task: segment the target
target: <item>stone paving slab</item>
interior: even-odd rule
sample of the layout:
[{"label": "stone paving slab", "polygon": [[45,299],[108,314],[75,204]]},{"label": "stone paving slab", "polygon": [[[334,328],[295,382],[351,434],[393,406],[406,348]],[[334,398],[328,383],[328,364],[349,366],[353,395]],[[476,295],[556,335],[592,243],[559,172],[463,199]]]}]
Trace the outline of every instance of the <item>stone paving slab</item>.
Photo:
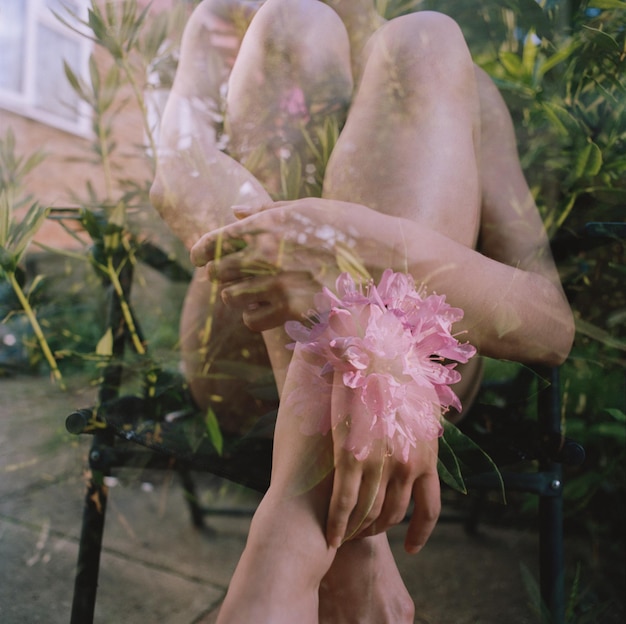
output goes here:
[{"label": "stone paving slab", "polygon": [[[2,564],[0,568],[0,620],[3,624],[68,623],[70,616],[74,571],[78,548],[76,542],[50,534],[48,524],[39,530],[0,520],[0,546],[2,553]],[[212,610],[222,598],[225,589],[179,574],[175,571],[165,571],[120,555],[112,554],[105,550],[102,557],[95,621],[101,624],[144,624],[166,622],[170,624],[191,624],[200,614]]]},{"label": "stone paving slab", "polygon": [[[73,408],[90,404],[89,394],[61,393],[46,380],[0,379],[0,618],[1,624],[68,623],[84,493],[83,477],[89,440],[69,438],[62,428],[66,416]],[[111,483],[95,623],[100,624],[214,624],[218,607],[245,542],[249,517],[212,517],[207,520],[212,531],[200,532],[192,528],[175,474],[124,470]],[[520,562],[536,576],[536,535],[529,532],[486,528],[481,539],[469,538],[458,524],[439,524],[427,547],[416,558],[403,553],[404,525],[390,531],[390,539],[401,573],[416,603],[419,624],[524,624],[535,621],[528,607],[528,594],[521,580]],[[199,491],[205,504],[250,507],[259,499],[218,483],[209,475],[198,475]]]}]

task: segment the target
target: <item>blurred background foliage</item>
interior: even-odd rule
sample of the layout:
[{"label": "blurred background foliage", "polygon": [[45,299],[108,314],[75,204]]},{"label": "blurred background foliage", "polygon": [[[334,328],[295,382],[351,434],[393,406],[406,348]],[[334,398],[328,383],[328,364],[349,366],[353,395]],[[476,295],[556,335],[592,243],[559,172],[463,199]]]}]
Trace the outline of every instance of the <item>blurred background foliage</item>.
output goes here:
[{"label": "blurred background foliage", "polygon": [[[461,26],[477,64],[486,70],[500,87],[515,122],[522,165],[550,235],[561,275],[576,317],[578,333],[572,355],[562,368],[564,417],[567,434],[585,445],[587,462],[566,476],[568,525],[588,534],[599,557],[623,556],[626,494],[626,295],[623,237],[590,236],[583,227],[590,222],[625,222],[626,209],[626,0],[376,0],[380,11],[389,17],[413,10],[437,10],[452,16]],[[22,248],[17,259],[7,240],[1,240],[4,277],[13,274],[26,291],[62,370],[106,362],[111,356],[103,336],[105,323],[99,279],[111,280],[126,261],[134,264],[139,284],[132,299],[153,348],[171,351],[176,348],[179,305],[183,298],[187,261],[185,252],[160,224],[147,197],[153,169],[154,129],[149,120],[150,92],[171,85],[181,33],[193,2],[182,2],[177,10],[148,18],[134,0],[120,0],[103,11],[101,2],[93,3],[84,25],[97,46],[107,52],[110,62],[105,66],[91,59],[89,80],[80,79],[66,66],[67,80],[92,112],[93,132],[88,154],[106,181],[104,193],[98,194],[91,183],[75,193],[76,207],[68,213],[55,215],[74,236],[76,223],[89,235],[78,237],[82,250],[63,255],[62,281],[48,280],[38,264],[29,277]],[[136,107],[144,120],[145,145],[138,153],[147,162],[143,179],[128,179],[115,163],[114,154],[129,147],[116,144],[114,129],[121,107]],[[10,136],[2,138],[1,182],[3,223],[9,223],[13,209],[31,201],[27,192],[16,195],[15,175],[23,166],[35,167],[41,157],[35,154],[25,159],[16,154]],[[167,261],[173,261],[181,281],[165,304],[153,285],[162,279]],[[19,305],[7,280],[3,280],[0,315],[7,322],[20,322]],[[40,361],[42,350],[23,326],[19,331],[32,364]],[[509,367],[490,361],[492,375],[508,374]],[[79,271],[87,277],[78,284],[70,278]],[[623,589],[623,564],[615,585]],[[21,231],[25,241],[34,233]]]}]

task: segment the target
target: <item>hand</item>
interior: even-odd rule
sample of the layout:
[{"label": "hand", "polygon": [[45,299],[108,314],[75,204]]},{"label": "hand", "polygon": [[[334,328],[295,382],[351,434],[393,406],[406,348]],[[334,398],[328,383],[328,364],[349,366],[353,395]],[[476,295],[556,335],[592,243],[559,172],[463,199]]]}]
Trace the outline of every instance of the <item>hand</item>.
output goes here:
[{"label": "hand", "polygon": [[338,374],[333,387],[331,406],[335,473],[327,523],[327,540],[330,546],[338,547],[345,540],[381,533],[404,520],[411,498],[414,502],[414,509],[405,540],[405,547],[408,553],[416,553],[423,547],[434,528],[440,513],[440,485],[437,470],[438,440],[420,443],[412,450],[406,463],[402,462],[388,448],[384,441],[377,440],[366,459],[358,461],[346,441],[351,434],[352,424],[338,418],[339,414],[353,414],[357,419],[359,406],[354,403],[354,392],[344,386]]},{"label": "hand", "polygon": [[198,266],[207,265],[208,276],[222,286],[222,299],[227,306],[241,313],[245,324],[254,331],[262,331],[282,325],[286,320],[299,319],[311,309],[314,295],[325,285],[332,285],[340,271],[337,259],[338,247],[350,245],[347,236],[331,224],[333,219],[328,205],[321,200],[313,204],[301,201],[273,204],[261,210],[235,208],[234,212],[240,221],[204,235],[192,249],[190,258]]}]

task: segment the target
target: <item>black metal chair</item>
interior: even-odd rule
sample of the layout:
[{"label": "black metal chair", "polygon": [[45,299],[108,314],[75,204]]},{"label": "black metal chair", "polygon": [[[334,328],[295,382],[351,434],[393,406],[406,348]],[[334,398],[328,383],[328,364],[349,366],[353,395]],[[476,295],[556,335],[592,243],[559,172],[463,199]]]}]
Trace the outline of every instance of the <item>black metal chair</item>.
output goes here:
[{"label": "black metal chair", "polygon": [[[77,410],[67,417],[66,427],[73,434],[90,433],[93,437],[89,456],[90,478],[86,495],[75,582],[71,624],[87,624],[93,621],[108,492],[103,480],[116,468],[133,466],[176,469],[180,474],[194,525],[201,526],[205,512],[198,504],[190,474],[194,470],[207,471],[263,492],[268,487],[271,464],[273,413],[269,412],[260,421],[259,426],[243,437],[226,439],[223,453],[218,453],[203,428],[197,429],[197,411],[182,380],[152,371],[143,396],[119,396],[122,378],[121,362],[128,340],[128,332],[118,296],[109,284],[109,326],[114,331],[113,359],[104,372],[97,407]],[[486,491],[504,486],[505,490],[531,493],[539,497],[540,590],[546,619],[553,624],[563,624],[565,615],[563,523],[563,464],[578,465],[584,460],[584,448],[563,436],[558,368],[534,367],[498,389],[504,395],[504,404],[495,420],[504,423],[503,430],[475,437],[501,468],[501,480],[495,473],[471,475],[466,481],[470,490]],[[528,384],[534,379],[539,381],[536,393],[537,423],[528,429],[524,413],[511,420],[523,427],[523,434],[509,427],[515,397],[531,395]],[[595,224],[587,228],[604,236],[623,236],[624,224]],[[127,263],[119,274],[126,300],[132,284],[132,265]],[[529,472],[510,471],[505,467],[520,462],[530,462],[537,468]],[[478,419],[490,418],[490,409],[479,402],[473,410]],[[470,530],[476,527],[477,516],[471,516],[467,525]]]},{"label": "black metal chair", "polygon": [[[514,379],[494,384],[486,383],[461,428],[470,437],[489,455],[499,468],[499,474],[493,472],[471,474],[464,480],[473,501],[469,513],[462,519],[469,534],[476,534],[483,511],[483,504],[486,493],[503,491],[507,495],[515,491],[538,496],[539,580],[542,620],[551,624],[563,624],[565,620],[565,574],[563,520],[563,465],[578,466],[584,462],[585,452],[580,444],[564,436],[562,426],[561,393],[558,368],[535,366],[523,369]],[[531,396],[536,410],[536,420],[528,418],[528,400]],[[496,393],[500,401],[483,403],[481,395]]]},{"label": "black metal chair", "polygon": [[[148,360],[142,395],[119,395],[123,385],[123,357],[131,341],[127,319],[122,308],[122,299],[128,315],[128,304],[133,278],[133,263],[122,261],[118,277],[122,290],[122,298],[110,282],[104,280],[108,293],[108,313],[107,326],[113,333],[112,356],[101,377],[96,406],[78,409],[66,418],[66,429],[73,434],[92,434],[92,439],[88,459],[90,472],[85,497],[71,616],[72,624],[87,624],[93,621],[107,504],[108,490],[105,480],[117,468],[168,469],[179,473],[194,525],[201,528],[206,511],[199,506],[191,471],[206,471],[262,492],[268,488],[270,476],[274,411],[260,418],[254,429],[244,436],[224,436],[224,447],[218,452],[207,436],[203,421],[183,380],[179,376],[152,368]],[[163,255],[151,248],[151,264],[170,272],[173,276],[185,278],[185,273],[169,266]],[[141,337],[141,327],[133,316],[134,331]],[[238,510],[224,510],[220,513],[237,513]]]}]

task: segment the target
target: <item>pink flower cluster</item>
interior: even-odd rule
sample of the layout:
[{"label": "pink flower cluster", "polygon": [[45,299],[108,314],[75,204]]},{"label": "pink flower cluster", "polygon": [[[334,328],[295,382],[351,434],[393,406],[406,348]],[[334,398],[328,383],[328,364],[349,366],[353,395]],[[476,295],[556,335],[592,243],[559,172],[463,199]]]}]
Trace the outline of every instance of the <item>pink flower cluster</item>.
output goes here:
[{"label": "pink flower cluster", "polygon": [[449,386],[460,380],[460,374],[454,369],[457,364],[444,361],[467,362],[477,351],[469,343],[461,344],[451,333],[451,326],[463,316],[462,310],[449,306],[443,296],[433,294],[425,296],[424,290],[416,290],[412,276],[387,269],[376,287],[372,282],[365,289],[358,287],[349,274],[343,273],[336,282],[336,294],[326,288],[317,295],[310,326],[295,321],[286,323],[286,331],[319,365],[319,376],[330,382],[339,373],[345,387],[354,393],[351,403],[354,414],[332,414],[330,410],[326,417],[315,424],[316,432],[324,435],[347,419],[348,433],[344,446],[360,460],[368,457],[375,440],[386,440],[392,452],[406,462],[411,448],[419,441],[433,440],[442,434],[441,414],[452,406],[460,410],[460,401]]},{"label": "pink flower cluster", "polygon": [[279,110],[294,118],[299,118],[304,123],[308,123],[310,116],[304,92],[300,87],[294,86],[284,92],[281,96],[279,103]]}]

